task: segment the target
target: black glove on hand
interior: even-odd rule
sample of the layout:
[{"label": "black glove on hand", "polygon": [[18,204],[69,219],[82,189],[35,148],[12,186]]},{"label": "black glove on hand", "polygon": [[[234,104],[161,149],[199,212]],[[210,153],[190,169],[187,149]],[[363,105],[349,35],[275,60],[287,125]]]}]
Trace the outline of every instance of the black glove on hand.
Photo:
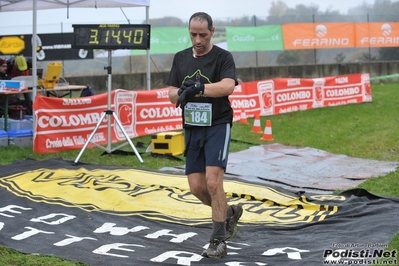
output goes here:
[{"label": "black glove on hand", "polygon": [[199,94],[203,94],[204,89],[204,85],[198,83],[186,88],[186,89],[183,90],[176,103],[176,107],[180,107],[179,106],[183,109],[187,102],[191,100],[195,95]]},{"label": "black glove on hand", "polygon": [[195,82],[191,80],[186,80],[183,84],[179,89],[177,93],[178,93],[179,97],[185,89],[191,86],[194,86],[195,84]]},{"label": "black glove on hand", "polygon": [[202,95],[204,92],[204,84],[202,84],[198,81],[195,83],[195,87],[199,89],[199,93]]},{"label": "black glove on hand", "polygon": [[178,90],[177,92],[178,96],[180,96],[186,88],[186,86],[182,85]]}]

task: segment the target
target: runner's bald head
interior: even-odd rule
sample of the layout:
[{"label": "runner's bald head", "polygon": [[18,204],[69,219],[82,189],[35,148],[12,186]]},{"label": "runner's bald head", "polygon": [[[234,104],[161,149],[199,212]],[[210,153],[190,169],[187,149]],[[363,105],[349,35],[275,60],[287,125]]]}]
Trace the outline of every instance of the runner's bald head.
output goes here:
[{"label": "runner's bald head", "polygon": [[196,12],[190,17],[189,21],[189,25],[192,20],[207,21],[208,25],[208,28],[211,32],[213,28],[213,22],[212,17],[208,14],[204,12]]}]

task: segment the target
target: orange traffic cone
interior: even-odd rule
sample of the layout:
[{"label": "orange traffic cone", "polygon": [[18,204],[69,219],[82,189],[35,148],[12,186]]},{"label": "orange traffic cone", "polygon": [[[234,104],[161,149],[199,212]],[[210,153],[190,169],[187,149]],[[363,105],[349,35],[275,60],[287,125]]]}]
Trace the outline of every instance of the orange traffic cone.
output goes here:
[{"label": "orange traffic cone", "polygon": [[272,136],[272,132],[271,121],[269,120],[267,120],[265,128],[263,138],[262,136],[261,140],[266,140],[270,141],[274,140]]},{"label": "orange traffic cone", "polygon": [[256,115],[255,113],[255,118],[252,130],[250,131],[252,132],[259,133],[263,133],[263,131],[261,129],[260,115],[257,113]]},{"label": "orange traffic cone", "polygon": [[239,123],[242,124],[249,124],[247,120],[246,114],[245,110],[242,109],[241,111]]}]

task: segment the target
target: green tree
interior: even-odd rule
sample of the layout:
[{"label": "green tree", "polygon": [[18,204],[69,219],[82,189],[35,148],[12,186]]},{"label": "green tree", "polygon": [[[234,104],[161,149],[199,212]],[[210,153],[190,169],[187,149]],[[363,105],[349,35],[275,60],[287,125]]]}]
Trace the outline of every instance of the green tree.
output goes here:
[{"label": "green tree", "polygon": [[364,49],[357,49],[357,51],[351,54],[350,59],[351,62],[367,62],[376,60],[376,56],[372,54],[370,54],[369,50],[366,48],[362,48]]},{"label": "green tree", "polygon": [[392,2],[391,0],[375,0],[373,5],[368,4],[364,2],[360,5],[349,9],[348,12],[351,16],[352,21],[374,22],[397,21],[397,12],[399,9],[399,2],[397,1]]},{"label": "green tree", "polygon": [[165,17],[157,19],[151,19],[150,21],[151,27],[177,27],[188,26],[188,24],[183,22],[181,19],[174,17],[172,17],[168,16],[170,17]]},{"label": "green tree", "polygon": [[286,50],[280,53],[279,54],[276,59],[276,63],[278,64],[285,65],[297,65],[314,64],[315,62],[315,53],[313,49],[308,49],[310,50]]},{"label": "green tree", "polygon": [[399,60],[399,48],[395,47],[390,47],[386,48],[380,48],[378,51],[379,55],[378,59],[382,61],[390,61]]},{"label": "green tree", "polygon": [[338,53],[334,59],[336,63],[342,63],[345,59],[345,55],[344,57],[343,53]]},{"label": "green tree", "polygon": [[129,56],[124,58],[123,62],[123,66],[124,70],[128,73],[142,73],[146,69],[147,61],[146,56],[140,56]]}]

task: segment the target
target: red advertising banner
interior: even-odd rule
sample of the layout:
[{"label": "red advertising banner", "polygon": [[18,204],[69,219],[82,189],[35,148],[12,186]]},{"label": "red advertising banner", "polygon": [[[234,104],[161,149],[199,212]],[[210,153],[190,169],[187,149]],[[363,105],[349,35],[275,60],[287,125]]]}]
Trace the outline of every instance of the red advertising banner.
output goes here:
[{"label": "red advertising banner", "polygon": [[351,74],[345,75],[308,79],[300,78],[280,78],[241,83],[236,88],[230,99],[234,112],[234,121],[238,121],[240,117],[240,111],[245,110],[247,116],[252,117],[256,113],[260,113],[261,116],[267,116],[306,110],[316,108],[366,102],[371,102],[372,98],[370,85],[369,74]]},{"label": "red advertising banner", "polygon": [[397,47],[399,44],[399,22],[369,22],[367,23],[355,23],[356,39],[356,47]]},{"label": "red advertising banner", "polygon": [[[239,121],[241,112],[245,111],[247,116],[251,117],[258,113],[262,116],[268,116],[317,108],[367,102],[372,102],[369,74],[365,74],[352,74],[319,78],[304,79],[300,78],[281,78],[247,82],[241,82],[230,97],[231,104],[234,111],[234,121]],[[108,107],[108,93],[98,95],[78,98],[55,98],[38,95],[34,103],[35,117],[34,152],[41,154],[82,148],[98,123],[99,127],[91,141],[99,145],[106,145],[110,139],[112,143],[126,141],[125,136],[116,124],[112,115],[103,115]],[[111,109],[115,112],[125,131],[130,138],[154,134],[160,132],[182,130],[181,109],[170,103],[168,96],[168,88],[147,91],[136,91],[116,90],[111,92]],[[108,136],[108,119],[111,119],[111,136]],[[95,146],[90,143],[88,147]],[[100,119],[104,120],[99,124]]]},{"label": "red advertising banner", "polygon": [[[82,148],[98,123],[101,117],[108,107],[107,103],[108,95],[106,93],[93,96],[77,98],[61,98],[45,97],[38,94],[34,103],[35,117],[34,152],[41,154],[66,150]],[[152,134],[157,132],[178,130],[182,128],[181,117],[181,109],[170,103],[168,96],[168,89],[158,89],[160,90],[142,91],[138,92],[134,91],[116,90],[111,92],[111,108],[116,114],[124,129],[130,138]],[[121,130],[116,124],[112,115],[105,115],[103,120],[91,141],[101,146],[107,144],[109,139],[114,143],[121,142],[126,140]],[[108,119],[111,119],[111,136],[108,136]],[[93,147],[90,143],[88,147]]]},{"label": "red advertising banner", "polygon": [[354,36],[355,36],[354,23],[300,23],[298,24],[283,24],[282,29],[284,44],[284,48],[288,50],[293,49],[312,49],[335,48],[351,48],[355,47]]}]

